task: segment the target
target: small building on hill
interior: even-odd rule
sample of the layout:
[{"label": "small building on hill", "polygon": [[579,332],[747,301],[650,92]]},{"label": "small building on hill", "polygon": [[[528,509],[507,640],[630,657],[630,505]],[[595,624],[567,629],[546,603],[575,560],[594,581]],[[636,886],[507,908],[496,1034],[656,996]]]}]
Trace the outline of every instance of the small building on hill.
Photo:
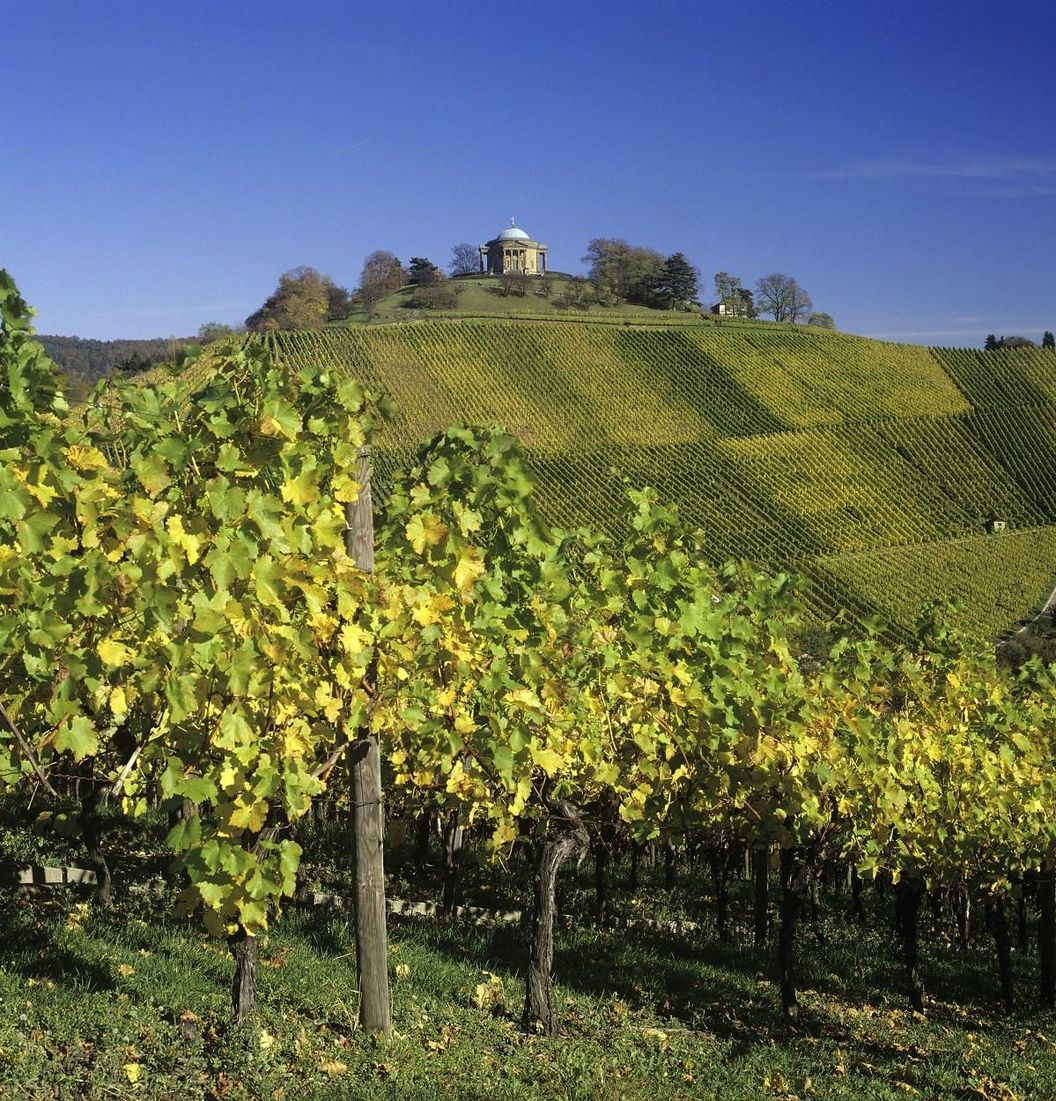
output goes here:
[{"label": "small building on hill", "polygon": [[533,239],[511,219],[511,225],[505,229],[495,238],[479,246],[480,271],[500,275],[512,272],[519,272],[529,275],[544,275],[547,269],[547,246]]}]

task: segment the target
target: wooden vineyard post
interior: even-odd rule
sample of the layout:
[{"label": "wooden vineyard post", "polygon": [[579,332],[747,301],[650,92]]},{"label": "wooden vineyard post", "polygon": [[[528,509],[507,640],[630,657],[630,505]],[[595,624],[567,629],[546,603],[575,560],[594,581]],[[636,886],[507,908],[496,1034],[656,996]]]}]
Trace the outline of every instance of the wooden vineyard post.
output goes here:
[{"label": "wooden vineyard post", "polygon": [[[379,740],[368,724],[351,749],[351,790],[353,809],[356,961],[360,996],[359,1023],[366,1032],[388,1038],[391,1034],[384,870],[384,811]],[[360,451],[357,473],[360,490],[357,500],[346,505],[346,544],[349,555],[360,569],[371,573],[374,568],[374,542],[369,449]]]}]

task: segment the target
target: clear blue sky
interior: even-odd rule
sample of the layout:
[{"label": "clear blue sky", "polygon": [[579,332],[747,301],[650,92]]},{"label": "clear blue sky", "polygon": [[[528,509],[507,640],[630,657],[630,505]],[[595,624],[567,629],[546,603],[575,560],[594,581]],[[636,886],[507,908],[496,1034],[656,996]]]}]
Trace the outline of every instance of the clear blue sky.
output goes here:
[{"label": "clear blue sky", "polygon": [[165,0],[0,0],[4,42],[0,84],[4,115],[0,205],[0,258],[39,310],[39,331],[106,338],[191,334],[205,321],[239,322],[263,301],[285,269],[307,263],[354,287],[365,254],[377,247],[447,263],[454,242],[487,240],[512,217],[549,246],[554,268],[577,271],[589,238],[609,235],[690,256],[709,291],[715,270],[737,273],[748,286],[768,271],[789,271],[847,331],[929,343],[978,344],[988,331],[1039,336],[1056,323],[1056,6],[1051,0],[850,0],[728,3],[608,0],[408,2]]}]

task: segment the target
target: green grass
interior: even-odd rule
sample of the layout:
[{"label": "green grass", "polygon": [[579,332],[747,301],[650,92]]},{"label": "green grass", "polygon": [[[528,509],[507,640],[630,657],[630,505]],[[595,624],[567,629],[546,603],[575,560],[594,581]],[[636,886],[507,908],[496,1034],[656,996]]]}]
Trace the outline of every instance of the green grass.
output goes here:
[{"label": "green grass", "polygon": [[[997,1013],[987,944],[963,954],[937,940],[926,941],[924,974],[932,995],[926,1019],[906,1011],[889,934],[880,924],[862,932],[836,913],[825,923],[823,943],[808,929],[802,944],[805,1019],[797,1030],[781,1023],[769,956],[748,946],[748,929],[738,926],[732,942],[719,945],[709,927],[694,935],[567,930],[560,934],[556,970],[565,1035],[555,1041],[524,1036],[519,1028],[523,934],[510,927],[451,928],[436,922],[393,923],[391,942],[395,1037],[382,1045],[357,1032],[353,929],[343,916],[291,911],[261,945],[260,1006],[252,1025],[239,1032],[227,1022],[227,947],[156,911],[146,896],[128,898],[114,916],[98,915],[69,895],[1,904],[5,935],[0,977],[0,1096],[15,1098],[407,1098],[609,1099],[904,1098],[1050,1098],[1056,1095],[1056,1043],[1047,1038],[1056,1022],[1027,1012],[1007,1020]],[[479,1007],[474,996],[479,983],[491,983],[495,1005]],[[1021,981],[1033,979],[1032,969],[1019,963]]]},{"label": "green grass", "polygon": [[523,296],[501,294],[501,279],[496,276],[471,276],[452,279],[448,285],[459,290],[458,305],[450,310],[425,310],[408,307],[415,292],[414,287],[405,287],[388,295],[379,302],[371,315],[360,312],[352,315],[348,323],[373,325],[435,317],[511,317],[576,320],[589,319],[621,323],[626,319],[654,324],[715,323],[709,315],[703,315],[696,309],[691,312],[663,310],[626,303],[615,306],[602,306],[594,303],[586,310],[564,308],[560,303],[560,298],[569,281],[567,276],[554,274],[551,294],[548,298],[542,292],[542,279],[529,278],[527,293]]}]

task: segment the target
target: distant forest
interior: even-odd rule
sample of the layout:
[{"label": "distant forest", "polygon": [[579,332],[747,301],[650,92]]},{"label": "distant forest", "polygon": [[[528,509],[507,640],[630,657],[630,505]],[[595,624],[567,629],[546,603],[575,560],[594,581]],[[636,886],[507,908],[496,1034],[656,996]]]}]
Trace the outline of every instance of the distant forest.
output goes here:
[{"label": "distant forest", "polygon": [[48,354],[64,372],[69,382],[68,389],[70,396],[77,398],[85,396],[98,380],[113,373],[136,374],[160,362],[173,361],[184,348],[202,343],[197,337],[184,338],[122,339],[107,341],[66,336],[38,335],[37,339],[43,344]]}]

